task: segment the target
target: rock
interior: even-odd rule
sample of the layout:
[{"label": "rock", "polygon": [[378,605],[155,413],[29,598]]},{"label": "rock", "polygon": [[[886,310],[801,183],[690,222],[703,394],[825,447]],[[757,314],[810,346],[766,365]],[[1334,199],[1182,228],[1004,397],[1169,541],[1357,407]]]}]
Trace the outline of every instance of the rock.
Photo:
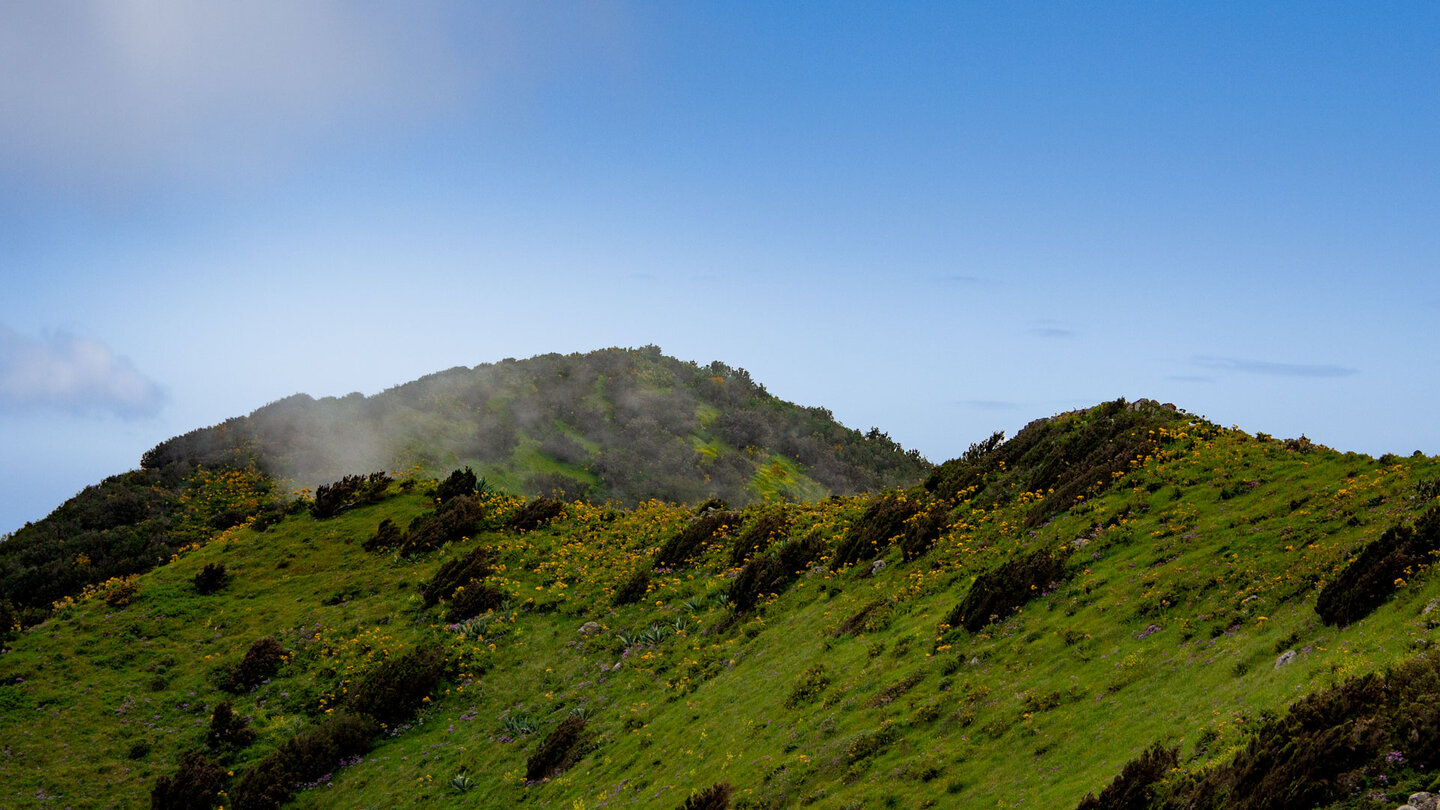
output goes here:
[{"label": "rock", "polygon": [[1284,651],[1278,658],[1275,663],[1275,668],[1277,669],[1290,663],[1293,662],[1298,655],[1293,649]]},{"label": "rock", "polygon": [[1422,610],[1421,615],[1427,615],[1440,609],[1440,597],[1430,600]]},{"label": "rock", "polygon": [[1417,810],[1436,810],[1440,805],[1440,796],[1427,792],[1417,792],[1409,797],[1409,805],[1414,807]]},{"label": "rock", "polygon": [[887,564],[885,560],[881,559],[877,559],[871,564],[868,575],[873,576],[885,568]]},{"label": "rock", "polygon": [[596,621],[588,621],[579,628],[579,632],[584,635],[593,635],[601,632],[601,627]]}]

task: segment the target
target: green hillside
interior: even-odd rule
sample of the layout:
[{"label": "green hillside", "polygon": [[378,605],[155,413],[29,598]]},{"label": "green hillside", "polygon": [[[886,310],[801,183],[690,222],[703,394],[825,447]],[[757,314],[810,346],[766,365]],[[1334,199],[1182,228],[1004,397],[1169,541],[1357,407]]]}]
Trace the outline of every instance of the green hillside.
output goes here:
[{"label": "green hillside", "polygon": [[597,505],[474,491],[462,477],[399,476],[324,519],[303,508],[231,526],[150,572],[102,584],[11,639],[0,661],[0,804],[9,807],[259,807],[730,808],[1033,807],[1393,807],[1432,782],[1440,762],[1440,675],[1432,649],[1440,633],[1440,579],[1430,575],[1440,540],[1440,458],[1375,458],[1213,425],[1162,405],[1119,401],[1033,423],[1009,441],[984,441],[910,488],[794,502]]},{"label": "green hillside", "polygon": [[652,498],[683,503],[719,498],[737,506],[771,500],[810,500],[914,484],[931,465],[875,428],[864,434],[837,423],[824,408],[805,408],[772,397],[743,370],[716,363],[703,367],[664,356],[654,346],[512,360],[437,373],[367,398],[358,394],[318,400],[299,394],[236,418],[168,440],[143,455],[141,469],[111,477],[69,499],[44,520],[25,526],[0,544],[0,626],[14,613],[25,626],[43,619],[54,602],[111,578],[146,572],[181,548],[255,517],[260,529],[287,513],[294,493],[306,493],[346,475],[385,471],[435,477],[468,465],[492,486],[507,492],[633,505]]}]

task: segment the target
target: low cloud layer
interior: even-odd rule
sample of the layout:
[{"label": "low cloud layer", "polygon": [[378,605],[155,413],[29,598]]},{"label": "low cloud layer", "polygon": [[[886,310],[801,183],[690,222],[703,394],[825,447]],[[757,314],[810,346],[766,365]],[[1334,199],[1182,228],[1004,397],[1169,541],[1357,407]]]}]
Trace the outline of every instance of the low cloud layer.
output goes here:
[{"label": "low cloud layer", "polygon": [[1323,364],[1304,364],[1284,363],[1212,356],[1197,356],[1191,359],[1194,364],[1206,368],[1275,377],[1332,378],[1351,376],[1358,373],[1357,369],[1335,365]]},{"label": "low cloud layer", "polygon": [[140,372],[126,359],[117,355],[108,347],[96,341],[64,334],[50,334],[37,341],[0,325],[0,412],[29,412],[46,411],[85,415],[111,414],[125,418],[141,418],[157,415],[165,397],[160,387]]}]

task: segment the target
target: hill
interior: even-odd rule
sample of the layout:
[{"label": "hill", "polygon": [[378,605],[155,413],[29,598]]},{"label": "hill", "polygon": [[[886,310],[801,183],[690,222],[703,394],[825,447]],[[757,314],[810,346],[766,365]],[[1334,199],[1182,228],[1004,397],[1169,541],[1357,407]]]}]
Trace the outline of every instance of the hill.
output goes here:
[{"label": "hill", "polygon": [[303,510],[263,527],[241,523],[147,574],[104,584],[13,639],[0,662],[0,803],[18,807],[188,806],[213,801],[226,807],[957,807],[1394,808],[1413,790],[1440,788],[1440,677],[1432,650],[1440,627],[1440,580],[1431,574],[1440,539],[1440,458],[1364,456],[1217,426],[1162,405],[1117,401],[1035,422],[1007,442],[997,435],[908,488],[798,503],[603,506],[477,492],[464,477],[402,477],[328,518]]},{"label": "hill", "polygon": [[284,515],[294,490],[310,491],[350,474],[404,470],[413,475],[441,475],[469,465],[491,486],[508,492],[633,505],[649,499],[691,503],[717,497],[739,507],[759,500],[814,499],[914,483],[931,468],[915,451],[906,451],[876,428],[865,434],[838,424],[824,408],[804,408],[772,397],[744,371],[716,362],[704,367],[665,356],[654,346],[635,350],[610,349],[583,354],[540,356],[441,372],[369,397],[358,395],[317,400],[301,394],[164,442],[143,455],[140,468],[88,488],[44,519],[19,530],[0,546],[0,619],[16,611],[25,625],[39,621],[54,602],[99,582],[148,570],[180,549],[258,515],[262,527]]}]

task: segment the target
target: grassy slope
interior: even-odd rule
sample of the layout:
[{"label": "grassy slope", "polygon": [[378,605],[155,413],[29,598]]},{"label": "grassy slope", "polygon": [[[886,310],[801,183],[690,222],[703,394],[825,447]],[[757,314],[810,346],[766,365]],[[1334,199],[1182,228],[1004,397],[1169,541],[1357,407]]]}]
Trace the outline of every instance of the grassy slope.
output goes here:
[{"label": "grassy slope", "polygon": [[[737,786],[737,799],[824,807],[1073,805],[1154,740],[1180,744],[1187,768],[1217,761],[1243,743],[1246,724],[1318,687],[1398,661],[1433,643],[1437,631],[1419,613],[1440,591],[1440,577],[1416,577],[1372,617],[1343,630],[1321,626],[1313,610],[1317,583],[1331,577],[1360,545],[1425,505],[1409,498],[1416,482],[1440,476],[1437,459],[1376,460],[1319,449],[1303,454],[1231,430],[1208,440],[1184,434],[1105,493],[1036,530],[1021,529],[1028,504],[956,511],[935,550],[905,565],[895,549],[874,578],[860,576],[869,564],[830,574],[819,564],[761,612],[722,629],[726,549],[717,545],[686,569],[659,576],[645,602],[612,610],[608,595],[639,561],[689,520],[686,511],[654,503],[622,513],[576,505],[563,521],[529,534],[490,532],[412,562],[359,550],[383,516],[403,525],[429,505],[420,494],[402,494],[323,522],[295,516],[262,534],[243,527],[140,578],[140,594],[122,608],[91,596],[20,636],[0,663],[0,805],[20,807],[146,806],[152,779],[171,772],[181,752],[203,744],[209,707],[225,697],[214,684],[256,638],[273,633],[296,655],[272,682],[234,700],[262,737],[227,765],[237,773],[309,723],[316,706],[381,657],[431,638],[443,639],[462,666],[411,728],[395,729],[364,760],[295,798],[298,807],[678,807],[690,791],[723,779]],[[938,627],[977,574],[1024,550],[1078,541],[1074,578],[1009,619],[975,634]],[[444,561],[481,543],[497,547],[505,568],[489,580],[513,597],[472,636],[444,628],[438,609],[422,610],[417,589]],[[584,706],[601,744],[570,772],[546,784],[524,786],[525,757],[568,711]],[[819,530],[833,546],[866,503],[850,497],[796,507],[792,537]],[[187,582],[206,562],[225,562],[235,581],[217,595],[200,597]],[[681,621],[684,629],[657,644],[624,645],[618,634]],[[830,681],[809,700],[786,706],[803,672],[818,664]],[[838,624],[878,601],[868,632],[837,637]],[[447,784],[463,768],[478,786],[463,796]],[[1278,670],[1275,656],[1290,647],[1302,654]],[[604,628],[594,636],[578,632],[592,619]]]}]

